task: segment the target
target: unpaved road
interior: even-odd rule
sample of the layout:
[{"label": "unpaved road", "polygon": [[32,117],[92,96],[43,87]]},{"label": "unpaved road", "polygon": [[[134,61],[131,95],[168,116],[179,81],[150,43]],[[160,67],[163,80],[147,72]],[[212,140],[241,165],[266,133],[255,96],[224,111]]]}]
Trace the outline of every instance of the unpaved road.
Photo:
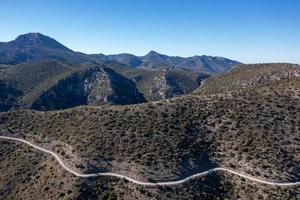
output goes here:
[{"label": "unpaved road", "polygon": [[83,174],[75,171],[66,166],[60,157],[55,153],[25,140],[23,139],[5,136],[0,136],[0,139],[16,141],[19,142],[24,143],[36,149],[48,154],[52,155],[64,169],[76,176],[85,178],[101,176],[106,176],[117,177],[123,179],[125,179],[131,182],[139,185],[150,186],[169,186],[181,184],[186,182],[197,177],[203,176],[213,172],[220,171],[230,173],[244,178],[258,183],[276,186],[293,186],[300,185],[300,182],[275,182],[271,181],[263,180],[250,176],[241,173],[225,168],[219,167],[210,169],[206,171],[192,175],[180,180],[174,181],[158,182],[152,183],[154,182],[149,182],[139,181],[124,175],[119,174],[115,173],[103,173]]}]

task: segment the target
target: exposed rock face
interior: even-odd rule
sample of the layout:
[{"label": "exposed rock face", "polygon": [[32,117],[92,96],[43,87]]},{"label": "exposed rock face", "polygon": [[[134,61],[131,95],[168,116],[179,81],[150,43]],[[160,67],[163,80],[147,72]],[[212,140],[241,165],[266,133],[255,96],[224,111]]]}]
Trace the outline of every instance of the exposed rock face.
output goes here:
[{"label": "exposed rock face", "polygon": [[44,110],[51,110],[68,108],[80,105],[92,105],[115,104],[132,104],[146,102],[143,96],[136,88],[134,82],[118,74],[111,69],[102,67],[96,67],[77,72],[76,72],[59,82],[40,96],[32,105],[31,109]]},{"label": "exposed rock face", "polygon": [[174,73],[174,71],[165,70],[161,70],[154,78],[153,84],[150,87],[149,93],[155,98],[160,99],[167,99],[182,95],[183,94],[191,92],[197,87],[201,84],[202,81],[208,77],[208,75],[203,74],[195,75],[197,74],[193,75],[196,77],[185,77],[185,76]]},{"label": "exposed rock face", "polygon": [[[86,78],[84,81],[83,86],[84,87],[83,90],[85,96],[87,96],[87,103],[97,104],[95,103],[100,102],[108,103],[107,96],[103,93],[107,93],[108,96],[111,91],[112,91],[111,86],[111,84],[107,73],[102,69],[98,72],[97,72],[91,76]],[[99,88],[103,89],[103,91],[99,91],[98,92]],[[101,96],[100,92],[103,94]]]},{"label": "exposed rock face", "polygon": [[158,96],[158,98],[165,99],[167,98],[167,91],[169,88],[168,84],[167,86],[167,81],[165,75],[166,75],[164,71],[158,74],[158,75],[154,77],[154,84],[150,89],[150,94],[153,95]]}]

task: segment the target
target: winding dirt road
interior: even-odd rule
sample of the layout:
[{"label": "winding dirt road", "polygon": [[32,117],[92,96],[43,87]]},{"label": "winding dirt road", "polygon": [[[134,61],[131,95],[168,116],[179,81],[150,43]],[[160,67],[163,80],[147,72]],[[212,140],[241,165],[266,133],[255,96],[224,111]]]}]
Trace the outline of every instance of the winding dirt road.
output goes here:
[{"label": "winding dirt road", "polygon": [[139,185],[148,186],[168,186],[181,184],[186,182],[197,177],[203,176],[217,171],[227,172],[244,178],[258,183],[276,186],[293,186],[300,185],[300,182],[276,182],[263,180],[250,176],[225,168],[219,167],[211,169],[210,169],[206,171],[189,176],[186,178],[179,180],[175,181],[159,182],[154,182],[156,183],[149,182],[139,181],[124,175],[119,174],[115,173],[103,173],[83,174],[75,171],[66,166],[60,157],[55,153],[25,140],[23,139],[5,136],[0,136],[0,139],[16,141],[19,142],[24,143],[36,149],[48,154],[52,155],[64,169],[76,176],[85,178],[101,176],[106,176],[117,177],[123,179],[125,179],[131,182]]}]

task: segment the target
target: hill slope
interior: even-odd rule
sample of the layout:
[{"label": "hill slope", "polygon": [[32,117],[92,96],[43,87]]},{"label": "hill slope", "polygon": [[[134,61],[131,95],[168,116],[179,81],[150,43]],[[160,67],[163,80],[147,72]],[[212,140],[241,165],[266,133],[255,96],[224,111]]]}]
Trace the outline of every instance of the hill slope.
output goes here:
[{"label": "hill slope", "polygon": [[41,110],[47,110],[67,108],[80,105],[124,104],[128,104],[145,102],[143,95],[137,91],[136,87],[134,82],[119,74],[113,70],[102,65],[98,65],[82,68],[56,61],[45,61],[41,62],[32,62],[16,65],[8,65],[1,68],[0,72],[1,88],[2,94],[0,97],[0,111],[5,111],[14,108],[27,108]]},{"label": "hill slope", "polygon": [[63,109],[81,105],[92,105],[115,104],[121,105],[146,102],[142,94],[138,92],[134,82],[126,78],[109,68],[103,67],[93,67],[91,68],[85,69],[74,73],[64,79],[60,80],[58,83],[42,94],[33,102],[31,108],[38,110],[52,110]]},{"label": "hill slope", "polygon": [[0,68],[0,86],[1,91],[0,102],[0,111],[4,111],[16,108],[28,108],[41,110],[68,108],[79,105],[128,104],[140,103],[148,101],[155,101],[182,95],[193,91],[200,85],[201,81],[209,76],[196,71],[179,69],[169,70],[158,70],[152,71],[132,68],[113,63],[99,64],[79,66],[55,61],[37,61],[14,65],[2,65]]},{"label": "hill slope", "polygon": [[298,77],[300,77],[300,66],[296,64],[278,63],[270,63],[268,64],[260,64],[242,65],[238,65],[228,72],[224,74],[216,75],[206,80],[202,85],[195,93],[204,94],[224,93],[224,92],[241,89],[254,88],[271,85],[282,80],[286,80]]},{"label": "hill slope", "polygon": [[169,70],[170,69],[154,70],[148,70],[136,68],[132,68],[123,66],[111,66],[115,71],[130,79],[134,81],[139,91],[144,94],[147,101],[154,101],[171,98],[185,94],[193,91],[198,88],[202,81],[210,76],[207,74],[192,70],[179,69],[175,69]]},{"label": "hill slope", "polygon": [[[174,99],[151,103],[126,106],[96,107],[81,107],[60,111],[49,112],[19,111],[11,111],[0,114],[0,129],[3,134],[24,138],[59,153],[64,160],[75,169],[87,173],[101,171],[112,171],[127,175],[139,180],[160,181],[177,179],[213,166],[223,166],[263,179],[282,181],[300,180],[299,134],[300,112],[300,81],[299,77],[294,76],[276,81],[266,85],[258,85],[248,88],[239,88],[223,93],[200,95],[185,95]],[[109,182],[113,185],[106,186],[106,178],[88,180],[79,187],[88,192],[81,195],[89,195],[94,198],[99,198],[104,187],[107,195],[124,196],[128,199],[135,198],[146,199],[148,195],[163,198],[168,194],[167,198],[184,198],[188,192],[190,198],[201,198],[201,192],[208,198],[214,199],[219,195],[246,199],[252,196],[276,198],[297,198],[299,187],[280,189],[266,186],[254,185],[250,182],[235,177],[217,174],[174,188],[140,189],[135,186],[126,191],[123,180]],[[288,66],[280,65],[282,69],[289,70]],[[240,70],[247,72],[247,67]],[[262,74],[268,74],[270,69]]]}]

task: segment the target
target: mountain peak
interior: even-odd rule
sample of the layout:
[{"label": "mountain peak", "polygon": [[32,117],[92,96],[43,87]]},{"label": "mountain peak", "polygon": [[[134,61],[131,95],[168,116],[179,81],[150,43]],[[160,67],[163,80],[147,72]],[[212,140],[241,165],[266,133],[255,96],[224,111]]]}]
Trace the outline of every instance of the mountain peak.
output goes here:
[{"label": "mountain peak", "polygon": [[34,32],[36,33],[29,33],[18,36],[16,39],[9,42],[4,42],[0,43],[0,63],[11,64],[18,64],[24,62],[34,61],[49,60],[57,60],[74,62],[75,60],[79,62],[82,60],[87,60],[86,55],[82,55],[74,52],[58,42],[54,39],[40,33]]},{"label": "mountain peak", "polygon": [[164,61],[166,57],[165,55],[160,54],[155,51],[151,50],[149,53],[144,56],[143,55],[143,60],[148,61],[146,60],[153,61]]},{"label": "mountain peak", "polygon": [[147,54],[144,56],[149,56],[162,55],[157,52],[153,50],[152,50]]},{"label": "mountain peak", "polygon": [[12,44],[22,47],[44,47],[54,49],[65,50],[69,50],[68,48],[58,42],[54,39],[37,32],[33,33],[29,33],[18,36],[15,40],[10,43],[14,43]]},{"label": "mountain peak", "polygon": [[38,32],[28,32],[30,33],[23,34],[17,37],[27,36],[28,37],[43,37],[41,36],[46,37],[48,37]]},{"label": "mountain peak", "polygon": [[29,33],[21,35],[20,35],[14,40],[17,41],[29,41],[38,40],[42,40],[50,37],[41,34],[37,32],[33,33]]}]

